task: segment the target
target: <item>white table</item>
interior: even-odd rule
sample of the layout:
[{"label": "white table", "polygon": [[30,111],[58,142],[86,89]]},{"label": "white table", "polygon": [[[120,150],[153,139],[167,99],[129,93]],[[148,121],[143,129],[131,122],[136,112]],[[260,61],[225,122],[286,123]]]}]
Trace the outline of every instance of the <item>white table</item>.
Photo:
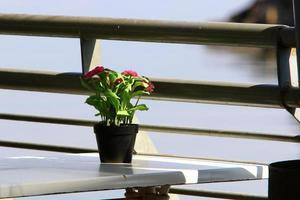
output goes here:
[{"label": "white table", "polygon": [[192,159],[186,159],[167,157],[147,156],[135,155],[132,164],[100,164],[98,154],[62,154],[61,156],[49,157],[33,157],[29,156],[0,158],[0,198],[39,195],[61,193],[93,191],[139,187],[147,187],[169,185],[178,185],[227,181],[249,180],[256,179],[268,178],[268,167],[261,165],[233,164]]}]

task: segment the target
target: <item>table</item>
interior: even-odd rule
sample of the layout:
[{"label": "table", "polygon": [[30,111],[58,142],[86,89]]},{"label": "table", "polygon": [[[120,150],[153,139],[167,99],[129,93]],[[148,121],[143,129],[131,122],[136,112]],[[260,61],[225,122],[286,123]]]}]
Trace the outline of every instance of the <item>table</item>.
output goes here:
[{"label": "table", "polygon": [[131,188],[140,187],[149,187],[169,185],[178,185],[229,181],[248,180],[268,178],[268,167],[263,165],[241,164],[235,164],[220,162],[195,159],[178,158],[163,156],[134,155],[132,164],[100,164],[97,153],[89,154],[64,154],[56,156],[40,157],[29,156],[11,157],[0,157],[0,198],[19,197],[50,194],[93,191]]}]

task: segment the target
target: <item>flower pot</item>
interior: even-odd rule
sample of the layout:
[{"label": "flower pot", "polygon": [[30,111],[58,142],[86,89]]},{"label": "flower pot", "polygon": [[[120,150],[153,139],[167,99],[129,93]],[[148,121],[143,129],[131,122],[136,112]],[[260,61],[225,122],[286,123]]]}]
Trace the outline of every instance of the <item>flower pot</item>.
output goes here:
[{"label": "flower pot", "polygon": [[94,132],[96,136],[97,143],[101,162],[106,163],[131,163],[134,147],[136,136],[138,132],[138,124],[133,124],[117,126],[107,126],[101,123],[99,123],[94,125]]},{"label": "flower pot", "polygon": [[300,182],[300,160],[293,160],[289,161],[286,161],[278,162],[270,164],[269,169],[269,174],[268,199],[271,200],[296,200],[300,199],[300,188],[299,190]]}]

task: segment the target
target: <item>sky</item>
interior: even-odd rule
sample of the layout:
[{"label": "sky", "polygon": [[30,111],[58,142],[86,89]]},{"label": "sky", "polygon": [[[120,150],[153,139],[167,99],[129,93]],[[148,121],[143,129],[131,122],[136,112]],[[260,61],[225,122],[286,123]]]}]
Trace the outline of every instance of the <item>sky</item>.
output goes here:
[{"label": "sky", "polygon": [[40,1],[30,0],[2,0],[0,3],[0,13],[21,13],[40,14],[63,15],[93,16],[106,17],[131,18],[181,20],[195,21],[220,20],[224,20],[230,13],[235,12],[242,7],[244,7],[251,1],[247,0],[239,0],[241,1],[228,0],[216,3],[216,1],[204,0],[200,1],[194,0],[188,0],[184,1],[180,0],[164,0],[163,2],[158,0],[149,1],[145,0],[127,0],[125,1],[111,0],[44,0]]}]

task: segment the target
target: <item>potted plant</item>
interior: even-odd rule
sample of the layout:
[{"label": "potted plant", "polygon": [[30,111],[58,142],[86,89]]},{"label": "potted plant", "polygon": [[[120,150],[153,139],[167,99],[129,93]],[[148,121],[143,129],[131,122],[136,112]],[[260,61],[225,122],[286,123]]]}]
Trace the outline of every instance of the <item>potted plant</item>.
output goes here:
[{"label": "potted plant", "polygon": [[[81,78],[81,82],[84,87],[93,93],[86,99],[86,103],[94,107],[99,112],[95,115],[101,117],[101,121],[94,125],[94,134],[95,132],[101,162],[120,163],[130,163],[132,159],[132,155],[136,136],[138,132],[138,125],[132,123],[134,115],[137,110],[142,111],[148,110],[148,107],[144,104],[139,104],[140,98],[144,95],[149,95],[154,91],[154,86],[147,77],[138,75],[135,71],[127,70],[120,73],[102,66],[98,66],[88,72]],[[133,97],[136,100],[133,102]]]}]

